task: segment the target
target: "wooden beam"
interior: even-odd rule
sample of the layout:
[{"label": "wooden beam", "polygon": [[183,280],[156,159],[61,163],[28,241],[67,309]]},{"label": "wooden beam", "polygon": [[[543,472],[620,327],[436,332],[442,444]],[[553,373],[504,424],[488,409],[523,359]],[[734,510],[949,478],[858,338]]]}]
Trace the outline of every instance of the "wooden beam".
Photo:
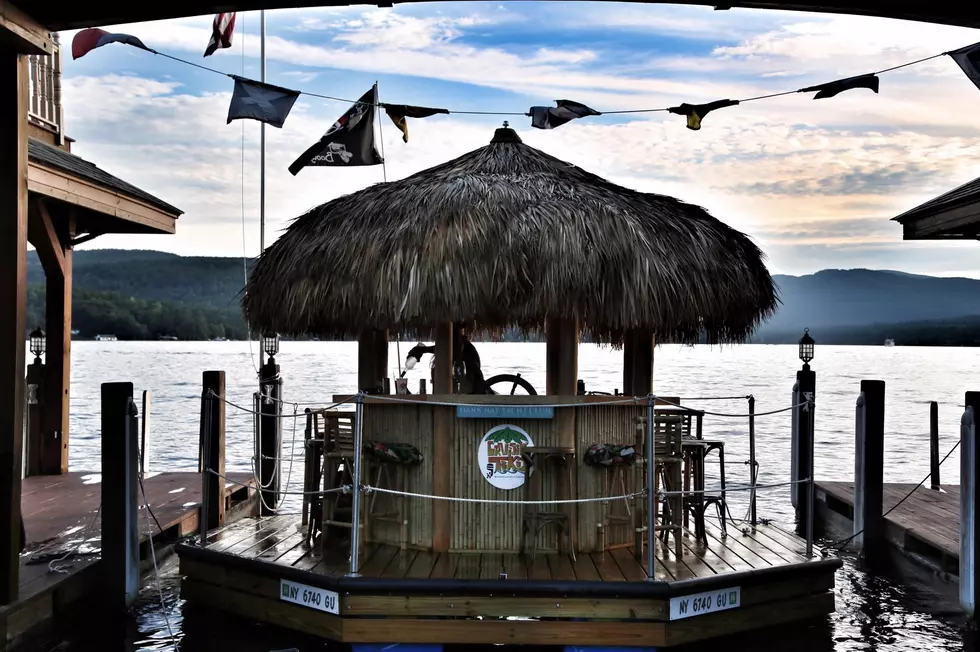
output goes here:
[{"label": "wooden beam", "polygon": [[53,256],[60,265],[54,266],[54,260],[45,265],[46,289],[45,300],[46,304],[45,325],[47,344],[44,383],[44,419],[42,427],[41,473],[54,475],[67,473],[69,464],[69,417],[71,358],[72,292],[72,250],[69,243],[74,233],[73,218],[68,214],[55,224],[43,201],[38,200],[38,204],[45,231],[54,239],[49,241]]},{"label": "wooden beam", "polygon": [[[452,472],[452,437],[455,414],[452,407],[433,407],[433,490],[435,495],[450,496]],[[435,328],[435,366],[433,378],[433,394],[453,395],[453,341],[454,325],[446,323]],[[444,500],[435,500],[432,507],[433,523],[433,549],[438,552],[447,552],[450,546],[451,534],[451,511],[449,502]]]},{"label": "wooden beam", "polygon": [[385,377],[388,357],[388,334],[386,330],[367,329],[358,333],[358,389],[371,392],[383,388],[383,381]]},{"label": "wooden beam", "polygon": [[44,26],[6,0],[0,0],[0,44],[5,50],[23,54],[29,54],[50,55],[55,51],[51,32]]},{"label": "wooden beam", "polygon": [[625,333],[623,351],[624,365],[623,394],[630,396],[645,396],[653,391],[654,337],[652,331],[645,329],[630,329]]},{"label": "wooden beam", "polygon": [[36,249],[46,275],[64,273],[64,247],[54,224],[47,206],[43,199],[38,197],[32,200],[29,205],[28,232],[28,240]]},{"label": "wooden beam", "polygon": [[0,321],[0,604],[8,604],[15,600],[18,594],[21,517],[21,484],[26,330],[28,193],[27,188],[27,127],[28,81],[27,57],[0,48],[0,314],[5,315]]},{"label": "wooden beam", "polygon": [[[69,203],[128,223],[134,227],[134,231],[174,234],[177,215],[173,215],[140,201],[77,178],[66,172],[31,162],[29,168],[29,188],[31,192]],[[113,232],[113,228],[101,228],[101,232]]]}]

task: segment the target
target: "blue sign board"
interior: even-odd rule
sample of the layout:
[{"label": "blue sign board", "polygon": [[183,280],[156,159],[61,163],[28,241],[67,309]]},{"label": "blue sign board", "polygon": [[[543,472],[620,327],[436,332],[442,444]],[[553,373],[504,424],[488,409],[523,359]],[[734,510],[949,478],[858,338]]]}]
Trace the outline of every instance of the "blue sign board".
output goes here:
[{"label": "blue sign board", "polygon": [[554,408],[550,406],[526,405],[493,405],[487,404],[475,405],[457,405],[457,418],[483,419],[551,419],[554,415]]}]

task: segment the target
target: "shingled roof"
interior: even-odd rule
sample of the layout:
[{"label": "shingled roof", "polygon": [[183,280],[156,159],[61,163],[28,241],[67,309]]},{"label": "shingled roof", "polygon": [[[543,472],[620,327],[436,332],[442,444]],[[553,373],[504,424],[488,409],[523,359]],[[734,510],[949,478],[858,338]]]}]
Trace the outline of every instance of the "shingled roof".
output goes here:
[{"label": "shingled roof", "polygon": [[980,233],[980,178],[977,178],[928,201],[897,216],[892,219],[902,224],[904,229],[904,240],[963,238],[976,238]]},{"label": "shingled roof", "polygon": [[39,164],[61,170],[99,185],[109,188],[175,216],[181,215],[183,211],[131,184],[108,173],[92,163],[78,156],[59,148],[32,138],[29,141],[29,160]]}]

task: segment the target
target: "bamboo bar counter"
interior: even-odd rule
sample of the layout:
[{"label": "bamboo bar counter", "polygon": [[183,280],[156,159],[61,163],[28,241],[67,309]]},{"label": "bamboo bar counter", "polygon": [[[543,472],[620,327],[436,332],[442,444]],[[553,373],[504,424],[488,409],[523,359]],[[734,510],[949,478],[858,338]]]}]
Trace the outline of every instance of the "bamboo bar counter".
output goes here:
[{"label": "bamboo bar counter", "polygon": [[[200,544],[178,546],[186,600],[345,643],[459,643],[663,647],[824,615],[834,610],[834,574],[841,561],[808,556],[804,539],[769,525],[737,530],[727,522],[723,442],[704,437],[701,414],[652,397],[655,342],[741,342],[776,308],[775,289],[757,247],[702,209],[667,197],[621,188],[528,146],[506,124],[487,146],[426,171],[333,200],[300,216],[262,256],[250,277],[243,301],[246,319],[259,332],[358,338],[357,393],[306,410],[303,516],[270,515],[207,533]],[[546,336],[546,387],[539,388],[480,357],[469,335],[500,335],[505,328]],[[623,384],[589,393],[579,380],[578,347],[584,333],[623,350]],[[405,374],[388,370],[389,340],[402,334],[426,339],[408,352],[406,370],[431,354],[428,393],[409,394]],[[705,457],[718,462],[720,488],[705,486]]]}]

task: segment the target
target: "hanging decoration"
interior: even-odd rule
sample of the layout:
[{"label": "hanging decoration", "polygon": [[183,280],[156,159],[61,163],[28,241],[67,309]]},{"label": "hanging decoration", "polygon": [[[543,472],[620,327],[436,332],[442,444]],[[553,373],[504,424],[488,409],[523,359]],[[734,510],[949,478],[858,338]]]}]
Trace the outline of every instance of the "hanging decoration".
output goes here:
[{"label": "hanging decoration", "polygon": [[374,126],[377,102],[377,83],[332,125],[318,142],[306,150],[288,168],[291,174],[295,175],[305,166],[362,166],[382,164],[383,160],[376,147]]},{"label": "hanging decoration", "polygon": [[805,88],[798,91],[802,93],[809,92],[817,92],[813,99],[818,99],[831,98],[844,91],[861,88],[871,89],[876,95],[879,91],[880,79],[874,74],[865,74]]},{"label": "hanging decoration", "polygon": [[947,53],[955,61],[970,80],[980,89],[980,43],[976,43]]},{"label": "hanging decoration", "polygon": [[144,45],[140,39],[132,35],[121,33],[111,33],[98,28],[89,28],[79,31],[74,37],[72,43],[72,57],[76,60],[95,49],[111,43],[124,43],[145,50],[153,52],[150,48]]},{"label": "hanging decoration", "polygon": [[419,119],[429,117],[438,114],[450,114],[447,109],[423,107],[393,104],[381,104],[389,118],[402,133],[403,142],[408,143],[408,127],[406,118],[412,118]]},{"label": "hanging decoration", "polygon": [[575,119],[583,117],[601,115],[601,113],[583,104],[568,100],[555,100],[557,107],[532,106],[529,111],[532,121],[532,127],[542,129],[553,129]]},{"label": "hanging decoration", "polygon": [[703,104],[694,105],[685,103],[675,107],[668,108],[667,111],[673,114],[683,115],[687,117],[687,127],[692,130],[699,130],[701,126],[701,122],[708,113],[714,110],[740,104],[738,100],[725,99]]},{"label": "hanging decoration", "polygon": [[252,80],[235,75],[229,75],[234,79],[235,83],[228,114],[227,124],[237,119],[253,119],[281,128],[300,92],[265,83]]},{"label": "hanging decoration", "polygon": [[232,45],[232,40],[236,17],[236,12],[230,12],[228,13],[218,13],[214,18],[211,37],[203,56],[207,57],[213,54],[219,49],[230,48]]},{"label": "hanging decoration", "polygon": [[[93,27],[76,33],[72,43],[73,58],[77,59],[94,49],[110,43],[124,43],[179,62],[234,79],[235,85],[227,121],[252,118],[281,128],[299,94],[332,101],[352,102],[351,108],[333,124],[319,141],[304,152],[288,169],[293,175],[305,166],[358,166],[383,164],[383,158],[376,148],[374,130],[377,108],[383,108],[402,134],[403,141],[408,142],[407,118],[424,118],[439,114],[458,114],[531,117],[532,128],[553,129],[573,120],[588,116],[666,112],[686,116],[688,129],[699,130],[706,115],[717,109],[804,92],[815,92],[813,99],[831,98],[845,91],[861,88],[879,92],[881,74],[915,65],[947,55],[953,58],[970,80],[980,89],[980,43],[926,57],[877,71],[800,89],[773,93],[737,100],[726,99],[702,104],[683,103],[673,107],[600,111],[571,100],[555,100],[556,107],[532,106],[527,112],[471,111],[379,103],[376,84],[357,101],[305,91],[296,91],[229,74],[149,48],[138,38],[129,34],[111,33]],[[214,19],[212,36],[204,56],[209,56],[219,49],[230,47],[235,21],[235,12],[217,14]]]}]

